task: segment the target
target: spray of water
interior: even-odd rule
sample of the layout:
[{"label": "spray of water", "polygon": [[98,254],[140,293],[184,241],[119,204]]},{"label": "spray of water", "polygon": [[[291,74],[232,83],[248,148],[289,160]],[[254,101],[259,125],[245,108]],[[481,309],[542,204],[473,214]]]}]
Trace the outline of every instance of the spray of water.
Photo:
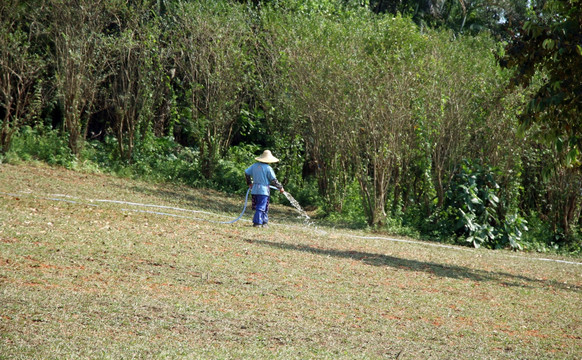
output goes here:
[{"label": "spray of water", "polygon": [[297,200],[292,197],[292,195],[285,191],[286,192],[283,192],[284,196],[288,199],[291,204],[301,216],[302,218],[303,216],[304,221],[307,226],[311,226],[314,225],[314,224],[311,219],[305,211],[300,205]]}]

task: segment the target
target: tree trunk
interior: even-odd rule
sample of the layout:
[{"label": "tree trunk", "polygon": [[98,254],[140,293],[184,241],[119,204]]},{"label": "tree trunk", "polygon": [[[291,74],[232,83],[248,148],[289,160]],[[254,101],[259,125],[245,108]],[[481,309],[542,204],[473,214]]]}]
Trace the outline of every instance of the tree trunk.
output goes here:
[{"label": "tree trunk", "polygon": [[435,188],[437,195],[437,199],[438,199],[437,203],[437,207],[442,207],[444,203],[445,192],[442,180],[442,172],[439,170],[437,170],[436,177],[436,184]]},{"label": "tree trunk", "polygon": [[68,113],[64,116],[66,116],[65,123],[68,130],[69,135],[68,144],[70,149],[75,157],[79,156],[80,150],[80,144],[79,146],[80,138],[80,134],[78,122],[75,118],[75,114]]},{"label": "tree trunk", "polygon": [[9,120],[10,116],[8,110],[2,124],[2,128],[0,134],[0,143],[2,151],[3,154],[7,153],[10,147],[12,133],[13,133],[10,128],[10,125]]},{"label": "tree trunk", "polygon": [[562,227],[563,225],[565,234],[569,234],[571,229],[570,228],[571,223],[574,218],[575,209],[576,209],[577,196],[575,195],[570,195],[570,196],[566,201],[566,205],[564,209],[563,220]]}]

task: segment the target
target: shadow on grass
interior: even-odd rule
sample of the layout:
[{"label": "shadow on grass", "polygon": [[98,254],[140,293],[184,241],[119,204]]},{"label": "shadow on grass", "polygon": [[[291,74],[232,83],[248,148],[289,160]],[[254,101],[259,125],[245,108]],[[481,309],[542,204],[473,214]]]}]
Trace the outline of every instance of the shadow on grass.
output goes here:
[{"label": "shadow on grass", "polygon": [[495,282],[502,286],[506,286],[526,288],[541,287],[557,288],[570,291],[579,292],[582,290],[579,286],[563,284],[552,280],[541,280],[529,278],[524,276],[501,272],[478,270],[460,266],[452,265],[445,265],[436,263],[400,258],[387,255],[370,253],[357,251],[346,251],[331,249],[324,249],[306,245],[293,244],[260,240],[244,239],[248,243],[261,245],[284,250],[299,251],[318,255],[349,259],[360,261],[366,264],[376,266],[385,266],[410,271],[421,271],[443,277],[457,279],[465,279],[480,282]]}]

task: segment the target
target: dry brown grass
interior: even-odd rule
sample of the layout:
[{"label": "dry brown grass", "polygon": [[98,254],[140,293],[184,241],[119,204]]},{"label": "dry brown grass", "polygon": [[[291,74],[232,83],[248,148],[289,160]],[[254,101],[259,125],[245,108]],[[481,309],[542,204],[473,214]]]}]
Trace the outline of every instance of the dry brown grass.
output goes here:
[{"label": "dry brown grass", "polygon": [[[242,207],[242,199],[213,192],[168,185],[157,185],[100,175],[79,173],[36,165],[0,165],[0,358],[12,359],[25,358],[293,358],[506,359],[580,359],[582,355],[582,265],[541,260],[539,255],[439,246],[429,243],[399,242],[362,233],[301,227],[291,209],[274,206],[271,217],[273,225],[268,229],[253,229],[246,220],[228,226],[192,218],[222,221],[235,218]],[[188,209],[201,212],[151,208],[125,204],[90,201],[97,199],[110,199]],[[135,210],[160,211],[182,217],[139,212]]]}]

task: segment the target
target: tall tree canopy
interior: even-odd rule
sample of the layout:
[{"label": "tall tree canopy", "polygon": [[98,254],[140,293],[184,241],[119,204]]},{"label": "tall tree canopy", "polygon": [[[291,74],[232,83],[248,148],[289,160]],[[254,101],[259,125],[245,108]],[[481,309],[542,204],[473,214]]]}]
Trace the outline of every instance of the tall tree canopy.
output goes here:
[{"label": "tall tree canopy", "polygon": [[[288,190],[298,196],[298,201],[350,226],[372,226],[409,235],[413,231],[430,238],[490,247],[537,248],[540,237],[582,253],[582,166],[566,166],[558,161],[558,152],[572,163],[580,165],[580,57],[580,0],[131,0],[4,0],[0,4],[0,71],[0,162],[18,155],[61,165],[86,163],[127,174],[241,193],[246,190],[242,173],[257,153],[267,146],[282,159],[276,170]],[[509,42],[502,69],[494,55],[503,45],[498,40]],[[521,112],[526,137],[517,141],[517,117]],[[525,90],[506,91],[512,76]],[[532,135],[544,132],[555,147]],[[528,95],[534,95],[526,112],[521,108]],[[526,218],[536,231],[526,235]]]},{"label": "tall tree canopy", "polygon": [[467,32],[476,33],[486,30],[501,38],[507,38],[511,32],[518,24],[526,19],[529,5],[536,2],[531,0],[402,0],[398,1],[390,0],[369,0],[370,10],[377,13],[390,13],[395,14],[400,13],[412,17],[416,23],[422,25],[447,27],[457,32]]},{"label": "tall tree canopy", "polygon": [[582,158],[582,2],[578,0],[550,0],[536,8],[532,17],[524,22],[522,28],[514,36],[506,47],[504,56],[499,60],[502,66],[515,69],[514,85],[530,86],[540,80],[541,84],[534,91],[521,117],[521,124],[526,128],[538,124],[546,138],[554,143],[558,152],[563,155],[567,164],[580,164]]}]

